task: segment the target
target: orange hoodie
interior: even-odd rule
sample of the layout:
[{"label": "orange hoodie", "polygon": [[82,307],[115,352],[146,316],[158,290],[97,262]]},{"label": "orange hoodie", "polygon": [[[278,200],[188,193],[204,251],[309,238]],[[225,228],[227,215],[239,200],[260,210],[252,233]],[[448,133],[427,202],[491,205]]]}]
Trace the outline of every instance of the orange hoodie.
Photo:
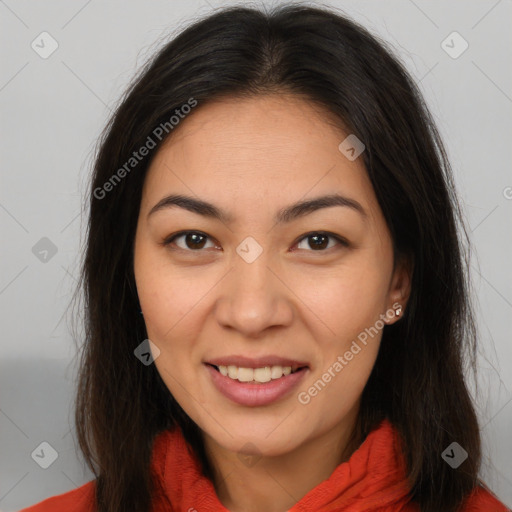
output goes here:
[{"label": "orange hoodie", "polygon": [[[405,466],[399,450],[399,437],[388,420],[383,420],[379,427],[372,431],[361,445],[346,462],[340,464],[329,477],[310,491],[287,512],[419,512],[419,507],[410,501],[405,475]],[[180,430],[162,432],[156,437],[153,450],[152,465],[165,487],[166,495],[154,500],[152,512],[230,512],[220,502],[215,492],[212,482],[201,474],[199,463],[189,450]],[[76,489],[47,499],[19,512],[94,512],[94,479]],[[461,512],[505,512],[509,510],[488,491],[478,487],[467,499]]]}]

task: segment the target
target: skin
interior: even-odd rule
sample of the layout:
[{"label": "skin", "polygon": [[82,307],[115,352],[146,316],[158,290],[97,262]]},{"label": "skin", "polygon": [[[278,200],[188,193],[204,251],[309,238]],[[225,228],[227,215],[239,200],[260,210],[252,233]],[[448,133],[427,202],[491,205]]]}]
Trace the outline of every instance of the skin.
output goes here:
[{"label": "skin", "polygon": [[[144,185],[134,249],[134,269],[138,293],[149,338],[161,351],[154,363],[172,395],[202,430],[208,457],[215,471],[214,486],[221,502],[231,511],[285,511],[325,479],[355,451],[361,440],[349,441],[357,418],[361,395],[376,359],[381,337],[380,330],[327,385],[306,404],[298,402],[297,394],[310,388],[350,347],[359,334],[371,326],[397,302],[405,309],[410,290],[410,272],[407,265],[398,261],[394,271],[392,241],[361,158],[350,161],[337,147],[347,136],[328,113],[299,97],[274,94],[249,98],[232,98],[198,106],[179,125],[151,163]],[[309,370],[298,390],[267,406],[249,407],[236,404],[217,391],[203,362],[213,358],[230,355],[262,356],[270,353],[309,362]],[[298,201],[336,192],[359,202],[367,213],[366,219],[352,208],[337,206],[320,209],[286,224],[274,224],[273,217],[278,210]],[[172,192],[192,196],[213,203],[234,217],[230,223],[208,218],[176,206],[147,215],[158,201]],[[249,264],[235,250],[248,235],[262,247],[262,254]],[[207,235],[197,249],[190,237],[181,236],[165,247],[161,242],[183,230],[196,230]],[[326,238],[320,250],[306,234],[326,230],[347,240],[348,248],[333,238]],[[388,324],[400,319],[385,317]]]}]

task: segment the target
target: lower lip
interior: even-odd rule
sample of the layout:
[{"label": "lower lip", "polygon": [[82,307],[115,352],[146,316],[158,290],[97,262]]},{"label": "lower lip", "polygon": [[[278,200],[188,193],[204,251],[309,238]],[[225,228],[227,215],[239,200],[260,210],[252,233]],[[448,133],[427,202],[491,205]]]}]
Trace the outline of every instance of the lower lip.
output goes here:
[{"label": "lower lip", "polygon": [[212,366],[207,364],[206,367],[210,374],[214,384],[221,393],[235,403],[246,406],[261,406],[269,404],[283,397],[292,391],[304,377],[309,368],[304,368],[296,372],[265,383],[250,383],[240,382],[223,375]]}]

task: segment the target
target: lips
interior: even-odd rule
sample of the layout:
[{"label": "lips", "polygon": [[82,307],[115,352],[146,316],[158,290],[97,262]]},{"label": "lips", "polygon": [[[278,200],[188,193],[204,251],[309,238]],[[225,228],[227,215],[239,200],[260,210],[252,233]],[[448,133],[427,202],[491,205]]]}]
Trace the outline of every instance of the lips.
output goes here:
[{"label": "lips", "polygon": [[[291,394],[294,389],[298,387],[308,374],[310,370],[306,367],[279,378],[262,383],[256,382],[240,382],[240,381],[221,374],[214,365],[207,363],[203,364],[215,388],[223,395],[231,401],[239,405],[250,407],[256,407],[269,405],[279,400],[283,400]],[[293,361],[280,358],[282,362],[291,362]],[[221,361],[227,361],[231,359],[226,358]],[[255,364],[256,360],[251,360]]]}]

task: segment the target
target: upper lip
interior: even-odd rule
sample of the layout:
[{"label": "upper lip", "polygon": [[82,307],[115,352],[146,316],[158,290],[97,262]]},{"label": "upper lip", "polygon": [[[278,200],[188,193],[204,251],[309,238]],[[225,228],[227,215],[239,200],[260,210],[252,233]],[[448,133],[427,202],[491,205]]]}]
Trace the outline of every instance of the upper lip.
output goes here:
[{"label": "upper lip", "polygon": [[267,366],[281,366],[285,367],[289,366],[295,369],[308,366],[308,362],[303,362],[275,355],[272,355],[250,358],[243,356],[238,356],[234,355],[230,356],[215,358],[204,362],[216,366],[230,366],[230,365],[247,368],[261,368]]}]

